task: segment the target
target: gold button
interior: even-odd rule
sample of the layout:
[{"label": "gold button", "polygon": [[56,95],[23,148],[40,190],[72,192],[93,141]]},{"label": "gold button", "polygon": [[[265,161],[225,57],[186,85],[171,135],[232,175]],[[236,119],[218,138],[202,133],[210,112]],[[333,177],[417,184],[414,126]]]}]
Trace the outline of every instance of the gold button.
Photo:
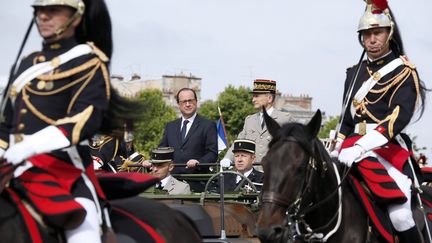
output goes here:
[{"label": "gold button", "polygon": [[20,110],[20,114],[26,114],[27,113],[27,109],[24,108]]},{"label": "gold button", "polygon": [[25,128],[25,125],[22,123],[21,122],[18,126],[18,130],[21,131]]}]

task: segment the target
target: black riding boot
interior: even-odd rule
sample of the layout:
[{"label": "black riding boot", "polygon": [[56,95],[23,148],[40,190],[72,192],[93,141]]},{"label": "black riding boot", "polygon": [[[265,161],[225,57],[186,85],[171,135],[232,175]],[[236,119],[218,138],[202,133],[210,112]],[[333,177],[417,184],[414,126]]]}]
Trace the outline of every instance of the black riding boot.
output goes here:
[{"label": "black riding boot", "polygon": [[405,231],[399,232],[398,233],[399,242],[402,243],[419,243],[423,242],[419,232],[416,226],[413,227]]}]

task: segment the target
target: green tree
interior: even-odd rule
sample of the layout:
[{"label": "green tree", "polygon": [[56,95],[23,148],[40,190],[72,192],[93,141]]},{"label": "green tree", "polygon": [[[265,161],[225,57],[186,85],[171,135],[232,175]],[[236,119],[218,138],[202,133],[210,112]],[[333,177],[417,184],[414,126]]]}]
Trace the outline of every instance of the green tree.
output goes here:
[{"label": "green tree", "polygon": [[199,113],[204,116],[216,121],[219,119],[219,116],[217,107],[219,106],[221,110],[225,124],[225,126],[227,133],[228,139],[230,143],[235,139],[242,129],[244,124],[244,120],[246,116],[252,114],[256,112],[251,102],[252,98],[251,89],[241,86],[237,88],[231,85],[230,85],[224,89],[224,91],[219,94],[216,101],[206,101],[201,104]]},{"label": "green tree", "polygon": [[335,130],[338,122],[339,122],[339,116],[335,117],[330,117],[328,121],[323,125],[318,135],[319,138],[328,138],[331,130]]},{"label": "green tree", "polygon": [[153,148],[157,147],[162,137],[165,126],[168,122],[174,120],[176,117],[175,109],[167,105],[163,98],[162,92],[158,90],[144,90],[138,94],[138,98],[143,104],[147,111],[143,113],[139,120],[135,121],[135,138],[134,145],[136,150],[144,154],[147,159],[149,155],[149,151]]}]

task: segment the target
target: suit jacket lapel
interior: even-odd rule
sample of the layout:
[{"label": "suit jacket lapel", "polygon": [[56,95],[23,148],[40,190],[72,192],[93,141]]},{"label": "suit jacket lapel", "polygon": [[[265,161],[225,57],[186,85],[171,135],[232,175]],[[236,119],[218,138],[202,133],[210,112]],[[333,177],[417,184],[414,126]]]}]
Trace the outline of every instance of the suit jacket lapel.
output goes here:
[{"label": "suit jacket lapel", "polygon": [[177,134],[177,136],[178,144],[182,144],[181,133],[181,126],[182,118],[178,118],[180,119],[177,119],[175,125],[175,129],[177,129],[178,136]]}]

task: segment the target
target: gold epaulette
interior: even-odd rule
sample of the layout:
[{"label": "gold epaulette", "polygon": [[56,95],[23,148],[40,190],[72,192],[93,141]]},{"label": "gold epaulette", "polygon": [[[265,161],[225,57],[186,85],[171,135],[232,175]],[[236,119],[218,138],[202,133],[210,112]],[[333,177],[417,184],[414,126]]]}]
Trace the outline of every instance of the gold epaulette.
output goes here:
[{"label": "gold epaulette", "polygon": [[109,59],[104,52],[97,47],[96,46],[93,42],[87,42],[87,43],[93,50],[94,54],[100,58],[103,62],[108,62],[109,60]]},{"label": "gold epaulette", "polygon": [[400,56],[400,57],[402,60],[405,66],[409,67],[410,69],[414,69],[416,68],[415,65],[408,60],[407,56],[403,55]]}]

